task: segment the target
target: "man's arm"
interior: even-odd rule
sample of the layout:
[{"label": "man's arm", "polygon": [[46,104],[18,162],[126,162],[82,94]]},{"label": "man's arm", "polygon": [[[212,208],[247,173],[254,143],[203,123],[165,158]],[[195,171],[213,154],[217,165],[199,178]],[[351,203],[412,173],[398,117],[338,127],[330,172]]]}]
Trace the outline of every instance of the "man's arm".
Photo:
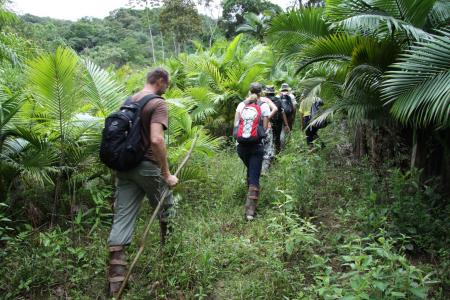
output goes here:
[{"label": "man's arm", "polygon": [[167,184],[171,187],[176,185],[178,182],[178,178],[170,173],[169,167],[167,159],[167,152],[164,137],[164,129],[162,124],[158,123],[151,123],[150,130],[151,131],[150,136],[150,141],[152,149],[152,152],[159,165],[161,169],[162,175]]},{"label": "man's arm", "polygon": [[278,112],[278,108],[277,107],[273,102],[271,99],[267,98],[264,99],[269,106],[271,111],[270,115],[269,116],[269,120],[273,118],[274,115]]},{"label": "man's arm", "polygon": [[285,126],[285,131],[287,128],[287,132],[290,132],[291,128],[289,126],[288,120],[286,115],[284,111],[282,111],[282,116],[283,122]]},{"label": "man's arm", "polygon": [[269,125],[269,118],[267,117],[263,117],[263,123],[264,129],[267,129]]}]

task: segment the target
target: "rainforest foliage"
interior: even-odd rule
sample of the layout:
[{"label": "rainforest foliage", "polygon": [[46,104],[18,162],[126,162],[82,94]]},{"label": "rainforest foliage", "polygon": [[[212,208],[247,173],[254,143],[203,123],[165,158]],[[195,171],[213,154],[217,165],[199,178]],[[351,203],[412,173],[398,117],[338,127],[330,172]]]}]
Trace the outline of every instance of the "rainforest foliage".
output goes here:
[{"label": "rainforest foliage", "polygon": [[[168,243],[161,249],[155,227],[127,291],[126,299],[449,299],[450,287],[450,3],[445,0],[349,0],[297,1],[286,11],[268,1],[222,1],[223,15],[201,15],[200,11],[215,11],[213,1],[131,1],[133,7],[118,9],[103,19],[83,18],[75,22],[15,14],[0,0],[0,262],[0,296],[6,299],[41,298],[104,299],[105,273],[107,262],[106,240],[111,226],[115,175],[98,160],[98,151],[104,118],[119,107],[127,95],[141,89],[148,69],[161,65],[171,72],[171,86],[165,95],[169,108],[169,126],[166,137],[171,168],[176,169],[198,135],[191,160],[183,171],[175,191],[178,215]],[[245,194],[244,170],[231,137],[236,105],[247,96],[250,84],[256,81],[277,87],[287,82],[304,102],[320,97],[326,104],[312,123],[327,122],[313,148],[308,148],[298,122],[286,140],[286,146],[262,180],[261,207],[257,219],[249,224],[242,217]],[[129,254],[134,255],[151,208],[144,203]]]}]

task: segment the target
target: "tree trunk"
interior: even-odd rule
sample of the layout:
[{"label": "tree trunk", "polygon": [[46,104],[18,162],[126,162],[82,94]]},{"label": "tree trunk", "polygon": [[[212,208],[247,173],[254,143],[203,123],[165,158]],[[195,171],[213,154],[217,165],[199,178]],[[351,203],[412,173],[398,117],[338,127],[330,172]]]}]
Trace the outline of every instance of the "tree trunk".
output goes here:
[{"label": "tree trunk", "polygon": [[155,54],[154,43],[152,31],[150,25],[149,27],[149,31],[151,44],[151,48],[153,60],[154,65],[156,65],[156,59]]},{"label": "tree trunk", "polygon": [[368,152],[366,139],[367,139],[366,133],[366,129],[364,125],[358,125],[355,130],[354,143],[354,153],[355,157],[359,159],[366,155],[367,155]]},{"label": "tree trunk", "polygon": [[52,228],[56,220],[56,217],[58,205],[60,201],[61,191],[62,178],[62,174],[60,173],[59,173],[56,179],[55,187],[54,192],[54,199],[51,218],[50,224],[50,228]]},{"label": "tree trunk", "polygon": [[164,40],[162,32],[160,32],[161,43],[162,51],[162,60],[165,61],[165,53]]},{"label": "tree trunk", "polygon": [[173,40],[174,52],[175,56],[177,56],[177,49],[176,38],[174,34],[173,36]]},{"label": "tree trunk", "polygon": [[415,127],[413,130],[412,145],[411,158],[410,169],[412,170],[413,168],[417,167],[417,153],[418,143],[417,130]]}]

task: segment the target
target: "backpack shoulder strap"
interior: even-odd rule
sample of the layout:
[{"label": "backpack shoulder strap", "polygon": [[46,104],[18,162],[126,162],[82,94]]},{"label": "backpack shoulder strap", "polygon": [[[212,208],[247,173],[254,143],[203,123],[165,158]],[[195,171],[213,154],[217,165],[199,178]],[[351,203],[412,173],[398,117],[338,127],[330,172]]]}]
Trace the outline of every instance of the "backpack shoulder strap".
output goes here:
[{"label": "backpack shoulder strap", "polygon": [[132,97],[130,96],[128,97],[127,97],[125,101],[124,100],[123,105],[128,105],[132,103]]},{"label": "backpack shoulder strap", "polygon": [[150,101],[154,99],[158,98],[162,99],[162,97],[155,94],[148,94],[143,97],[138,101],[135,103],[138,105],[139,109],[141,109]]}]

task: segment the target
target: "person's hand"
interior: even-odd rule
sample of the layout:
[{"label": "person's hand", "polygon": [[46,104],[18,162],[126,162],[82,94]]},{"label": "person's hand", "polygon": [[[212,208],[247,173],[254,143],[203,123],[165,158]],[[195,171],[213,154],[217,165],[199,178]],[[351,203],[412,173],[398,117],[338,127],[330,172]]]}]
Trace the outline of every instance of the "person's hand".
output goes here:
[{"label": "person's hand", "polygon": [[285,126],[285,131],[287,134],[292,130],[288,127],[290,126]]},{"label": "person's hand", "polygon": [[173,187],[176,186],[179,180],[175,175],[172,175],[170,174],[166,176],[165,175],[164,179],[166,183],[169,187]]}]

